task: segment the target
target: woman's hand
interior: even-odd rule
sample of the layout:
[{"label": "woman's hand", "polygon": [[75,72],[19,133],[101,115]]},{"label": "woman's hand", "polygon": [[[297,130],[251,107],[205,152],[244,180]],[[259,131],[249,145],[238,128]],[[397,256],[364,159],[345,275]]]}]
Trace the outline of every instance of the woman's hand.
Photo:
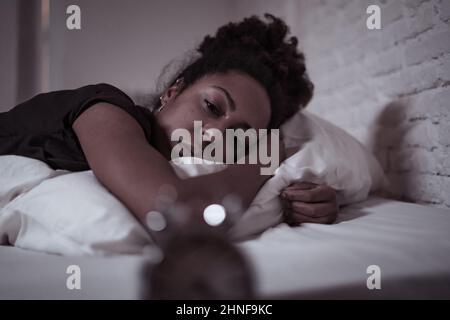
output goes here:
[{"label": "woman's hand", "polygon": [[283,217],[285,222],[292,226],[297,226],[303,223],[314,223],[331,224],[336,220],[338,211],[336,192],[333,188],[325,185],[321,185],[305,182],[299,182],[297,183],[293,183],[284,189],[280,194],[283,210]]}]

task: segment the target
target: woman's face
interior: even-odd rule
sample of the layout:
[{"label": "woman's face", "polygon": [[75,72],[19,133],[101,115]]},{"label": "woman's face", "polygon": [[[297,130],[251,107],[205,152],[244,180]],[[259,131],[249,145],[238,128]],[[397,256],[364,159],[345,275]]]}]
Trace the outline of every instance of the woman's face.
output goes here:
[{"label": "woman's face", "polygon": [[[170,139],[172,132],[176,129],[183,128],[189,131],[193,140],[194,134],[194,121],[202,121],[202,132],[213,127],[224,133],[226,129],[263,129],[267,128],[271,115],[270,102],[267,92],[258,82],[248,75],[236,72],[227,72],[229,73],[206,75],[177,95],[180,89],[179,85],[175,85],[168,89],[162,97],[165,106],[154,115],[158,125],[164,133],[166,139]],[[171,149],[179,141],[170,141]],[[203,144],[203,148],[207,145]]]}]

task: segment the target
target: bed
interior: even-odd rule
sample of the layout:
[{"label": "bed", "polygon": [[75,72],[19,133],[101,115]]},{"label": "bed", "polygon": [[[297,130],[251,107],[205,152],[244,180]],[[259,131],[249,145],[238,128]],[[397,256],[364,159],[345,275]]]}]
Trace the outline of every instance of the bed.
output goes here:
[{"label": "bed", "polygon": [[[354,298],[359,299],[414,299],[418,298],[433,299],[450,299],[450,210],[402,202],[372,196],[365,201],[344,207],[334,225],[305,224],[299,227],[290,227],[284,224],[271,228],[255,238],[237,244],[249,259],[255,276],[257,298],[282,299],[315,299],[319,298],[340,299]],[[84,256],[70,257],[40,253],[7,246],[0,246],[0,299],[144,299],[148,283],[142,272],[153,263],[143,255],[124,255],[109,257]],[[81,267],[81,290],[70,290],[66,289],[67,267],[75,264]],[[368,278],[372,275],[370,266],[378,266],[380,289],[368,289]]]}]

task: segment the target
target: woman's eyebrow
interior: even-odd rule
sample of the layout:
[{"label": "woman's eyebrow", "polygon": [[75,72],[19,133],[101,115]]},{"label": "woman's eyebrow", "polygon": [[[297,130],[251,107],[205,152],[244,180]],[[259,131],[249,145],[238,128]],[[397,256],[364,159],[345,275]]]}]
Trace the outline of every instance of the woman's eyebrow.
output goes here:
[{"label": "woman's eyebrow", "polygon": [[231,110],[234,111],[236,110],[236,106],[235,102],[230,94],[227,90],[222,87],[214,85],[215,86],[211,86],[211,87],[219,90],[223,92],[224,93]]}]

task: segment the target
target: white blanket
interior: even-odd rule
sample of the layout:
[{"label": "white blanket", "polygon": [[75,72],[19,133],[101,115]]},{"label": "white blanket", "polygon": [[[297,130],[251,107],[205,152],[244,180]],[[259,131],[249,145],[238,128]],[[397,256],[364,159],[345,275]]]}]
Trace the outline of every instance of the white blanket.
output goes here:
[{"label": "white blanket", "polygon": [[[66,255],[89,254],[106,254],[141,253],[151,241],[147,233],[123,204],[102,186],[91,171],[78,172],[74,173],[62,170],[53,170],[40,161],[34,159],[12,156],[0,156],[0,244],[11,244],[23,248]],[[230,231],[230,236],[236,240],[241,240],[281,223],[281,208],[278,196],[281,190],[294,181],[307,181],[326,184],[338,190],[339,203],[345,204],[364,200],[371,190],[377,189],[383,180],[382,170],[372,155],[353,138],[342,130],[315,116],[305,113],[298,113],[282,129],[286,145],[296,145],[300,148],[298,152],[288,159],[278,168],[275,175],[263,186],[246,212],[236,220],[234,227]],[[192,164],[192,158],[182,158],[180,162],[171,162],[180,178],[216,172],[225,168],[224,164]]]}]

